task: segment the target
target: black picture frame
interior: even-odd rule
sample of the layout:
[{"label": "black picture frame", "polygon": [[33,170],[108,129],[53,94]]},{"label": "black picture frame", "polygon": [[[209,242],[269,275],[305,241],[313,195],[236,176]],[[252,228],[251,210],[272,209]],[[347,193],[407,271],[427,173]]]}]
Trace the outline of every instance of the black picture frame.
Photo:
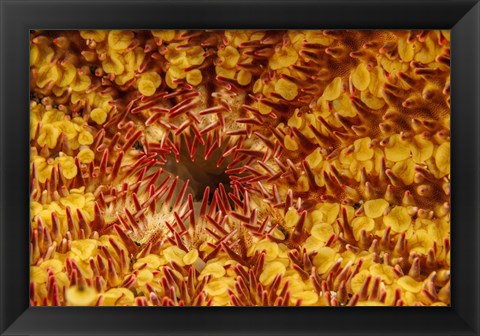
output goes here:
[{"label": "black picture frame", "polygon": [[[1,44],[0,151],[0,332],[4,335],[190,335],[292,335],[325,334],[352,335],[356,334],[463,335],[479,335],[479,303],[480,183],[480,3],[471,0],[443,1],[302,0],[298,1],[241,0],[114,1],[0,0]],[[452,29],[451,117],[452,147],[451,163],[452,191],[452,307],[405,307],[391,308],[371,307],[353,308],[225,308],[215,307],[205,308],[183,307],[154,308],[144,307],[119,308],[29,307],[28,292],[29,159],[28,48],[29,29],[46,29],[114,28],[131,29],[176,29],[271,28],[289,29]]]}]

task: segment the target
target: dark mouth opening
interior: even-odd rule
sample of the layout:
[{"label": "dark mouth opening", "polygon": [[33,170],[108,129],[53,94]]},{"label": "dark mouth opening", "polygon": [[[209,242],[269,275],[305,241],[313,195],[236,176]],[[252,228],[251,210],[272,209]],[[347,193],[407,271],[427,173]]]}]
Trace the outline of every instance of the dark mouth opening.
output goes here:
[{"label": "dark mouth opening", "polygon": [[167,155],[167,161],[162,168],[167,172],[175,176],[178,176],[179,180],[185,181],[189,180],[189,186],[186,193],[191,193],[195,202],[201,202],[205,191],[209,187],[208,201],[212,202],[216,189],[222,184],[226,190],[227,194],[233,191],[232,184],[231,175],[226,172],[231,161],[231,157],[225,157],[221,164],[217,165],[225,150],[224,146],[214,150],[209,157],[205,159],[205,146],[199,146],[193,157],[191,157],[186,145],[182,143],[178,162],[173,154]]}]

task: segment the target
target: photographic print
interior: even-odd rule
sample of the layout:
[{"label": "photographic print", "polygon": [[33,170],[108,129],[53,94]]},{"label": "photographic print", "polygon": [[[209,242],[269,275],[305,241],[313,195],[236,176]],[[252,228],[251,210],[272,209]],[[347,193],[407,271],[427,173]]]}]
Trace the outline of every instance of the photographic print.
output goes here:
[{"label": "photographic print", "polygon": [[30,306],[450,306],[450,31],[443,30],[113,30],[31,30],[30,43]]}]

